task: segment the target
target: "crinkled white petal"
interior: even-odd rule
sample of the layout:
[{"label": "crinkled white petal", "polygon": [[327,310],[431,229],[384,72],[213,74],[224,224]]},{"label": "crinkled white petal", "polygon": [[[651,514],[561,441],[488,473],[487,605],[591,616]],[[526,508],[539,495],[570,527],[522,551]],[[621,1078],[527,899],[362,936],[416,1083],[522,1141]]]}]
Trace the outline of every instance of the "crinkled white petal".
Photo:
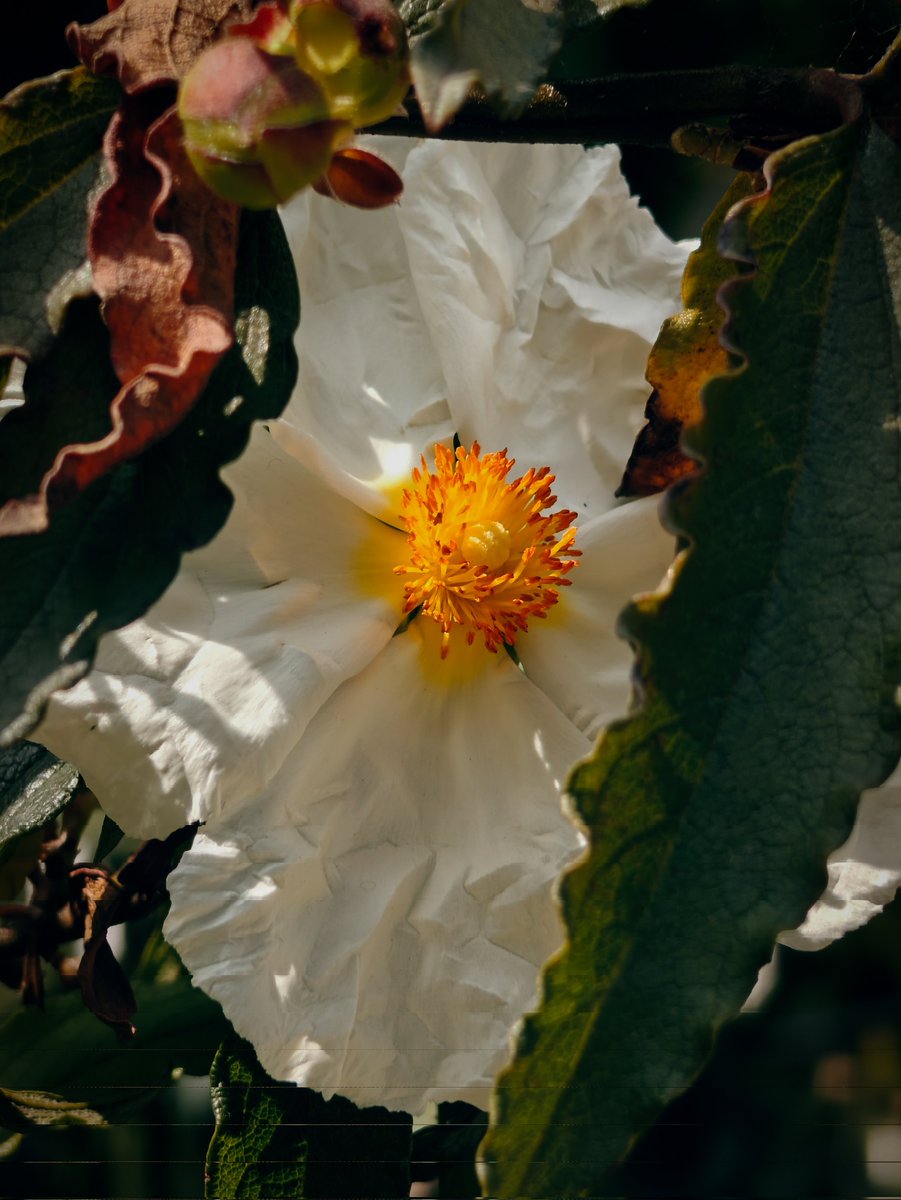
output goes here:
[{"label": "crinkled white petal", "polygon": [[[308,191],[283,208],[281,214],[298,271],[303,313],[296,339],[300,371],[294,395],[280,421],[273,423],[274,436],[337,489],[371,512],[384,512],[386,484],[407,478],[424,450],[453,435],[441,366],[422,314],[395,208],[363,212]],[[410,139],[366,139],[367,143],[400,169],[415,143]]]},{"label": "crinkled white petal", "polygon": [[554,879],[580,848],[580,838],[561,812],[560,791],[569,767],[590,745],[504,655],[490,657],[472,680],[441,687],[438,660],[423,672],[423,654],[438,654],[436,641],[425,650],[416,622],[324,706],[269,788],[202,832],[170,880],[173,903],[166,930],[200,987],[218,1000],[237,1030],[252,1041],[265,1068],[275,1076],[353,1099],[418,1112],[431,1100],[461,1098],[486,1107],[493,1076],[509,1055],[508,1037],[515,1020],[535,1002],[538,967],[562,942],[562,927],[551,894]]},{"label": "crinkled white petal", "polygon": [[577,542],[583,553],[575,570],[570,574],[571,586],[561,590],[561,599],[544,620],[531,622],[529,632],[516,644],[525,672],[586,735],[594,739],[604,725],[626,713],[629,701],[633,651],[615,632],[619,614],[633,595],[656,588],[670,565],[674,554],[674,538],[662,528],[657,512],[659,498],[651,497],[612,510],[579,527]]},{"label": "crinkled white petal", "polygon": [[649,390],[644,376],[648,355],[663,320],[680,308],[680,280],[690,246],[671,242],[629,193],[615,147],[455,145],[433,142],[410,153],[404,170],[405,194],[397,215],[408,249],[412,275],[442,368],[454,427],[466,444],[476,437],[487,451],[506,447],[522,468],[548,464],[557,476],[555,491],[563,505],[590,516],[609,510],[642,417]]},{"label": "crinkled white petal", "polygon": [[865,924],[892,900],[901,882],[901,764],[883,786],[863,792],[861,797],[854,826],[848,840],[828,857],[828,886],[797,930],[783,932],[777,940],[797,950],[817,950]]},{"label": "crinkled white petal", "polygon": [[466,444],[477,438],[485,450],[508,448],[522,467],[548,465],[557,472],[560,503],[593,515],[610,507],[649,395],[643,369],[662,320],[678,310],[681,275],[690,246],[671,242],[629,193],[615,148],[446,143],[416,144],[409,139],[371,138],[365,142],[404,171],[404,194],[399,204],[379,213],[361,212],[314,195],[291,202],[282,212],[298,267],[304,314],[297,338],[301,365],[298,389],[273,434],[338,489],[374,513],[385,512],[385,484],[407,477],[423,451],[456,432]]},{"label": "crinkled white petal", "polygon": [[225,475],[235,494],[234,510],[222,532],[206,548],[186,557],[177,579],[144,619],[101,639],[95,669],[74,688],[56,694],[33,737],[76,764],[110,816],[130,835],[161,836],[189,821],[209,821],[266,786],[300,738],[311,717],[338,685],[364,667],[391,637],[397,622],[396,610],[380,596],[367,572],[370,564],[381,573],[400,537],[331,491],[275,445],[264,428],[258,426],[246,454]]}]

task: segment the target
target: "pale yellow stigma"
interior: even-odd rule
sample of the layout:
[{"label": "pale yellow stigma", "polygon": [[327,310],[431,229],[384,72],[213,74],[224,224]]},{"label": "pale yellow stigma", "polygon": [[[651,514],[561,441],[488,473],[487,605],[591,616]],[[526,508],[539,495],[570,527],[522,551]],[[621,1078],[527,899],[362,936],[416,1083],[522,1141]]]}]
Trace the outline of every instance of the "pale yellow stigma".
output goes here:
[{"label": "pale yellow stigma", "polygon": [[418,610],[438,623],[442,630],[442,659],[448,652],[452,633],[459,632],[471,645],[478,636],[492,653],[505,643],[512,646],[531,618],[542,618],[557,601],[580,552],[574,548],[576,513],[568,510],[546,513],[557,500],[550,490],[555,478],[546,467],[531,469],[511,483],[504,482],[515,462],[504,451],[481,454],[478,442],[469,450],[435,445],[435,470],[430,470],[423,459],[421,468],[413,469],[411,486],[403,491],[401,519],[408,533],[408,560],[394,569],[405,578],[403,612]]}]

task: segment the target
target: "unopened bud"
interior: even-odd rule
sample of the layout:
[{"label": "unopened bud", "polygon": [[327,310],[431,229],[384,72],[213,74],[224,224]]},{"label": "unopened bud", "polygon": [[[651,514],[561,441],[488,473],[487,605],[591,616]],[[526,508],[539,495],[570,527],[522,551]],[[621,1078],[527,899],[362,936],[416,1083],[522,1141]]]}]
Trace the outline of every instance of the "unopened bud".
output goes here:
[{"label": "unopened bud", "polygon": [[356,127],[371,125],[386,119],[394,113],[409,88],[408,52],[404,24],[391,0],[292,0],[289,11],[295,33],[295,53],[299,66],[319,83],[329,100],[333,116],[350,122]]},{"label": "unopened bud", "polygon": [[178,109],[184,128],[186,150],[198,174],[213,190],[238,204],[254,208],[274,207],[323,176],[335,151],[350,140],[353,130],[348,122],[334,119],[328,100],[317,83],[297,68],[293,59],[266,53],[246,37],[231,37],[216,43],[200,56],[181,86]]}]

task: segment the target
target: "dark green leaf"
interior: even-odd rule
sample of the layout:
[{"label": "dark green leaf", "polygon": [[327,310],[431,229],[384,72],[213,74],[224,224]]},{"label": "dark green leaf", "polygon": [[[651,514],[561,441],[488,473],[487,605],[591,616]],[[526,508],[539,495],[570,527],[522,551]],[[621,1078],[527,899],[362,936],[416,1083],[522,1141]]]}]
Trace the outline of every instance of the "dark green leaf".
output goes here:
[{"label": "dark green leaf", "polygon": [[228,1038],[216,1056],[211,1073],[212,1096],[217,1125],[207,1156],[207,1197],[211,1200],[275,1200],[289,1198],[325,1200],[341,1198],[392,1200],[409,1196],[410,1116],[376,1107],[363,1109],[338,1096],[326,1102],[318,1092],[274,1081],[261,1069],[251,1046],[237,1037]]},{"label": "dark green leaf", "polygon": [[516,116],[527,106],[561,41],[561,23],[555,18],[529,10],[518,0],[403,0],[399,6],[410,35],[412,77],[425,120],[432,129],[440,128],[463,103],[473,83],[480,83],[489,96],[496,97],[505,116]]},{"label": "dark green leaf", "polygon": [[475,1168],[476,1151],[484,1135],[488,1119],[486,1113],[465,1102],[447,1102],[438,1105],[439,1124],[418,1128],[413,1136],[411,1163],[414,1169],[414,1178],[425,1180],[439,1179],[438,1196],[464,1200],[481,1196],[481,1190]]},{"label": "dark green leaf", "polygon": [[46,297],[65,274],[78,266],[86,256],[86,200],[99,170],[99,151],[103,133],[118,102],[118,85],[79,68],[29,83],[9,94],[0,105],[0,352],[13,348],[31,355],[46,349],[51,337],[46,310]]},{"label": "dark green leaf", "polygon": [[124,833],[114,821],[105,814],[103,821],[94,858],[95,862],[100,862],[106,858],[124,837]]},{"label": "dark green leaf", "polygon": [[[0,727],[8,741],[32,729],[51,690],[75,683],[89,668],[99,636],[140,616],[159,596],[177,572],[181,554],[209,542],[226,519],[232,500],[217,471],[244,450],[252,420],[276,417],[288,399],[297,372],[293,336],[298,314],[296,275],[280,223],[275,214],[243,214],[236,285],[237,344],[220,363],[198,404],[178,429],[135,460],[115,469],[57,512],[48,532],[0,540]],[[27,493],[46,467],[46,457],[60,446],[60,429],[69,441],[92,441],[109,421],[109,403],[118,386],[109,366],[106,333],[93,301],[77,301],[69,306],[66,323],[46,358],[32,366],[26,376],[26,405],[0,422],[0,487],[13,496]]]},{"label": "dark green leaf", "polygon": [[19,1133],[10,1133],[6,1130],[0,1127],[0,1162],[13,1156],[19,1148],[23,1139],[23,1134]]},{"label": "dark green leaf", "polygon": [[70,765],[61,761],[41,746],[22,740],[0,752],[0,863],[4,858],[4,852],[7,844],[21,835],[40,828],[62,811],[74,793],[78,782],[78,771]]},{"label": "dark green leaf", "polygon": [[690,540],[671,590],[642,600],[623,619],[637,646],[643,708],[608,731],[592,760],[575,770],[570,791],[593,840],[590,857],[566,878],[562,895],[571,944],[546,973],[544,1007],[526,1021],[513,1067],[499,1079],[496,1121],[485,1147],[491,1197],[605,1196],[604,1176],[635,1135],[700,1068],[718,1026],[741,1007],[779,931],[796,927],[825,884],[825,857],[848,835],[859,792],[884,780],[901,752],[896,686],[901,678],[901,397],[901,152],[877,129],[860,120],[826,136],[804,139],[771,158],[769,194],[740,203],[723,232],[732,255],[757,263],[756,273],[727,286],[728,338],[748,363],[706,383],[703,422],[691,434],[691,450],[706,463],[706,474],[671,491],[669,522]]},{"label": "dark green leaf", "polygon": [[[217,1005],[192,985],[170,951],[167,965],[154,980],[133,979],[138,1008],[136,1037],[126,1045],[119,1044],[113,1030],[99,1022],[85,1007],[79,991],[53,995],[46,1000],[46,1013],[34,1008],[17,1008],[0,1022],[0,1078],[5,1088],[18,1092],[43,1092],[97,1114],[101,1120],[115,1121],[125,1119],[160,1087],[167,1085],[176,1067],[200,1076],[208,1072],[218,1045],[229,1029]],[[0,1113],[1,1123],[10,1128],[8,1119]]]}]

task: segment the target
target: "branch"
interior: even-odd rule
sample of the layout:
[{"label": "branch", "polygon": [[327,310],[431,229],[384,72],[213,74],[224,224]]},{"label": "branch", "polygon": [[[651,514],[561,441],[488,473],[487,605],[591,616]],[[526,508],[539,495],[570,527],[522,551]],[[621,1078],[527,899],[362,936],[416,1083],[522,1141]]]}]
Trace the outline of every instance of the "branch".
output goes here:
[{"label": "branch", "polygon": [[407,102],[407,115],[394,117],[369,131],[389,134],[473,141],[585,143],[609,142],[672,147],[674,134],[685,128],[714,125],[737,138],[736,146],[783,141],[836,127],[860,111],[860,94],[857,78],[822,69],[772,69],[755,66],[731,66],[719,68],[610,76],[602,79],[559,82],[543,85],[521,117],[512,121],[498,116],[484,96],[473,96],[448,124],[437,132],[427,129],[415,99]]}]

